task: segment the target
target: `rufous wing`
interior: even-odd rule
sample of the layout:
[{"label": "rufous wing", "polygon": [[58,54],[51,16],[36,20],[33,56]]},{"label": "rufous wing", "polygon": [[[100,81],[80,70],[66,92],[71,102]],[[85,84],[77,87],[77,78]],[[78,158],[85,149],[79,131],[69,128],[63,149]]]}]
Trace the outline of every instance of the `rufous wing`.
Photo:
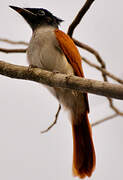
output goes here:
[{"label": "rufous wing", "polygon": [[[83,77],[84,77],[84,74],[82,68],[82,63],[81,65],[82,59],[78,50],[73,41],[69,36],[69,35],[66,34],[58,29],[55,30],[56,39],[58,40],[60,47],[67,58],[67,59],[72,66],[74,70],[76,76]],[[87,109],[89,113],[89,109],[88,100],[87,93],[84,93],[85,97],[86,105],[87,103]]]},{"label": "rufous wing", "polygon": [[69,62],[72,66],[74,70],[75,74],[76,75],[81,77],[85,77],[84,76],[82,69],[81,62],[81,57],[78,50],[75,45],[72,39],[66,34],[58,29],[55,30],[56,37],[58,41],[60,46],[63,51]]}]

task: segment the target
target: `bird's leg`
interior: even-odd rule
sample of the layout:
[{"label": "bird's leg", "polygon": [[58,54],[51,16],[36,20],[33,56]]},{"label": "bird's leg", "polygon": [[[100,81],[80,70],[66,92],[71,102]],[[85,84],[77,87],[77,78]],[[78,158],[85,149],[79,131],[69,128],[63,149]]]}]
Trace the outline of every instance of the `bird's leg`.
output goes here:
[{"label": "bird's leg", "polygon": [[45,133],[49,131],[57,122],[59,113],[61,109],[61,105],[59,103],[59,106],[57,112],[55,116],[55,119],[51,125],[45,130],[41,131],[41,133]]},{"label": "bird's leg", "polygon": [[40,68],[35,65],[30,64],[29,67],[30,68]]},{"label": "bird's leg", "polygon": [[28,71],[31,72],[32,68],[38,68],[38,67],[31,64],[28,66]]}]

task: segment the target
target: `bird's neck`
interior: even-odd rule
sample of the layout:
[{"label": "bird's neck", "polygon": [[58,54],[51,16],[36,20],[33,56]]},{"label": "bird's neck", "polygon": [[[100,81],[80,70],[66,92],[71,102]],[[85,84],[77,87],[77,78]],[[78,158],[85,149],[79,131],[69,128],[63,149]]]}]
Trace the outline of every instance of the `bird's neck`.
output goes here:
[{"label": "bird's neck", "polygon": [[39,25],[36,29],[35,28],[33,32],[35,33],[36,32],[42,32],[40,31],[45,32],[55,30],[57,28],[59,28],[51,25],[46,25],[48,24],[40,26]]}]

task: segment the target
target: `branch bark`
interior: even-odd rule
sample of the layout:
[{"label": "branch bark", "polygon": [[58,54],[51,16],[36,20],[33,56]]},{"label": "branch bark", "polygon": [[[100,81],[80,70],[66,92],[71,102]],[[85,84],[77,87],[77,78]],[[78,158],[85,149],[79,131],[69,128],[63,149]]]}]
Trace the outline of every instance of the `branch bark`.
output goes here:
[{"label": "branch bark", "polygon": [[67,88],[75,90],[77,90],[103,96],[119,99],[123,99],[123,85],[114,84],[110,83],[93,80],[82,78],[75,76],[71,76],[58,73],[53,73],[48,71],[42,70],[38,68],[31,68],[22,66],[14,65],[1,61],[0,62],[0,74],[5,76],[18,79],[29,80],[44,84],[54,87],[58,87]]}]

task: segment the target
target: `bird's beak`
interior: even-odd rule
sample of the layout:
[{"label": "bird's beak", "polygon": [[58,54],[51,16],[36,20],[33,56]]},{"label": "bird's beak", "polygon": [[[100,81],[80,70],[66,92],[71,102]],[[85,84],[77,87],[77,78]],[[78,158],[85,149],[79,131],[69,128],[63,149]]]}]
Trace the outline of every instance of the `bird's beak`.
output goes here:
[{"label": "bird's beak", "polygon": [[26,19],[26,15],[27,17],[30,16],[37,16],[35,14],[28,10],[27,9],[14,6],[10,6],[12,5],[8,6],[13,9],[20,14]]},{"label": "bird's beak", "polygon": [[30,11],[25,8],[22,8],[14,6],[8,6],[13,9],[21,15],[28,23],[28,24],[32,27],[35,21],[36,16],[37,17],[34,13]]}]

